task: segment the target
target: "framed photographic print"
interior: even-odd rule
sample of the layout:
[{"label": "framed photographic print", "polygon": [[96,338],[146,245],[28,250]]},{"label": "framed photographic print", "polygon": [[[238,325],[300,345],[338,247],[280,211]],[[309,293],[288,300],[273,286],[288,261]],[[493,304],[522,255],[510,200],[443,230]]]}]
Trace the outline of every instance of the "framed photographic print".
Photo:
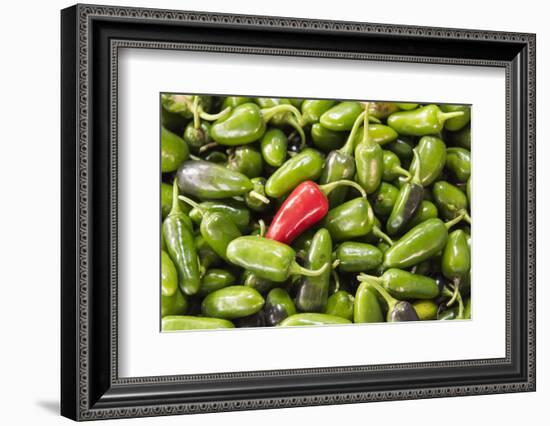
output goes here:
[{"label": "framed photographic print", "polygon": [[535,35],[529,34],[100,6],[78,5],[62,10],[62,395],[61,414],[76,420],[148,416],[527,391],[535,391]]}]

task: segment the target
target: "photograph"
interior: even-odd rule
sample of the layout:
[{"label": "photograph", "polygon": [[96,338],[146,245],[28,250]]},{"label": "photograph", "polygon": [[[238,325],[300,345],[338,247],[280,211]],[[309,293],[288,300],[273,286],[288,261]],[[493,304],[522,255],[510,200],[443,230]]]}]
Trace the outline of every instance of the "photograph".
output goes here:
[{"label": "photograph", "polygon": [[471,126],[473,105],[443,104],[426,101],[416,103],[386,100],[313,99],[189,93],[159,93],[159,119],[160,183],[159,230],[160,264],[159,285],[161,296],[159,321],[162,332],[260,327],[339,326],[385,322],[471,320],[471,274]]}]

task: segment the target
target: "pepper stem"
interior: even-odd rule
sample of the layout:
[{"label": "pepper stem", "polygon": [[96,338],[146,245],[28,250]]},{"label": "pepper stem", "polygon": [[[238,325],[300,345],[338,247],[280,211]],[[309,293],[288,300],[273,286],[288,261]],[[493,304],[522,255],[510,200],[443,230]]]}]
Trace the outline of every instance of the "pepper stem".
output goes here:
[{"label": "pepper stem", "polygon": [[455,112],[450,112],[446,113],[442,112],[439,112],[438,117],[438,121],[439,119],[440,123],[444,123],[446,120],[464,115],[464,112],[462,111],[453,111]]},{"label": "pepper stem", "polygon": [[277,105],[269,108],[265,108],[261,110],[264,121],[269,122],[273,117],[273,116],[281,112],[291,112],[297,119],[299,124],[302,122],[302,118],[301,114],[297,108],[292,105],[288,104],[280,104],[282,105]]},{"label": "pepper stem", "polygon": [[215,121],[221,118],[222,118],[226,117],[231,111],[233,109],[229,106],[223,110],[218,113],[214,114],[211,114],[206,112],[201,108],[199,108],[199,114],[200,118],[201,118],[208,121]]},{"label": "pepper stem", "polygon": [[364,274],[360,274],[358,278],[360,282],[361,281],[367,281],[368,285],[374,287],[375,290],[383,297],[386,302],[388,306],[388,310],[391,311],[395,305],[399,301],[393,297],[378,283],[381,279],[377,277],[371,276]]},{"label": "pepper stem", "polygon": [[362,197],[366,198],[367,195],[364,189],[357,183],[353,181],[344,179],[321,185],[317,186],[326,197],[335,189],[342,186],[349,186],[354,188],[361,193]]},{"label": "pepper stem", "polygon": [[412,179],[413,182],[419,184],[417,185],[422,185],[420,175],[421,164],[420,157],[418,153],[417,148],[414,148],[413,151],[414,161],[416,162],[417,166],[414,172]]},{"label": "pepper stem", "polygon": [[200,120],[199,101],[199,97],[195,95],[193,102],[193,112],[194,128],[199,130],[200,126]]},{"label": "pepper stem", "polygon": [[202,153],[212,148],[219,146],[220,145],[216,142],[213,142],[206,144],[200,147],[199,149],[199,153]]},{"label": "pepper stem", "polygon": [[295,275],[293,274],[300,275],[314,277],[321,275],[327,271],[331,267],[330,263],[325,263],[322,267],[315,270],[305,268],[300,265],[294,261],[291,265],[289,271],[289,275]]},{"label": "pepper stem", "polygon": [[469,214],[468,214],[466,210],[463,209],[459,211],[459,213],[464,215],[463,219],[464,219],[465,223],[466,221],[470,226],[471,224],[471,218]]},{"label": "pepper stem", "polygon": [[373,234],[377,237],[382,239],[383,240],[391,246],[394,244],[393,240],[376,225],[374,225],[372,229]]},{"label": "pepper stem", "polygon": [[340,280],[337,272],[333,269],[332,272],[332,276],[334,280],[335,284],[335,288],[337,292],[338,291],[340,290]]},{"label": "pepper stem", "polygon": [[191,199],[185,196],[181,195],[180,195],[176,198],[178,198],[186,203],[200,211],[202,213],[204,213],[204,207],[200,206],[198,203]]},{"label": "pepper stem", "polygon": [[295,130],[299,135],[301,140],[301,144],[300,149],[303,149],[306,143],[306,137],[304,132],[302,128],[296,120],[295,118],[289,118],[287,122],[290,126],[294,128]]},{"label": "pepper stem", "polygon": [[177,183],[177,179],[174,179],[173,184],[173,195],[172,206],[169,215],[172,215],[176,214],[181,213],[181,209],[178,201],[179,191],[178,185]]},{"label": "pepper stem", "polygon": [[400,174],[405,177],[406,177],[407,182],[411,180],[412,178],[412,176],[409,171],[408,171],[400,166],[395,166],[393,169],[394,172]]},{"label": "pepper stem", "polygon": [[260,227],[260,237],[264,237],[266,229],[266,226],[264,221],[262,220],[264,219],[260,219],[259,218],[258,223]]},{"label": "pepper stem", "polygon": [[332,263],[331,267],[333,268],[331,269],[336,269],[340,264],[341,263],[340,259],[335,259]]},{"label": "pepper stem", "polygon": [[459,307],[457,318],[455,319],[464,319],[464,306],[462,298],[459,292],[457,297],[458,301]]},{"label": "pepper stem", "polygon": [[356,119],[349,134],[345,144],[339,149],[339,151],[352,157],[354,151],[355,145],[355,138],[358,131],[364,119],[364,112],[362,112]]},{"label": "pepper stem", "polygon": [[461,210],[458,216],[457,216],[453,219],[447,222],[445,222],[445,226],[449,229],[464,219],[465,215],[465,211],[463,210]]},{"label": "pepper stem", "polygon": [[266,197],[256,191],[253,190],[248,193],[249,196],[258,200],[264,203],[265,204],[269,204],[270,202],[270,200]]},{"label": "pepper stem", "polygon": [[449,307],[454,304],[459,294],[459,281],[455,279],[455,280],[452,281],[454,282],[453,289],[455,291],[453,291],[451,299],[447,302],[446,306]]}]

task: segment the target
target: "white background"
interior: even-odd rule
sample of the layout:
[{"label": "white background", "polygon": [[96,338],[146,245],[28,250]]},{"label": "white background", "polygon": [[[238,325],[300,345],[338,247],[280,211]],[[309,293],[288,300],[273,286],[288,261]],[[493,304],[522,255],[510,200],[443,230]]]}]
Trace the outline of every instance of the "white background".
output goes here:
[{"label": "white background", "polygon": [[[0,314],[2,337],[0,370],[1,418],[3,424],[68,424],[68,420],[57,417],[59,386],[59,49],[59,10],[70,2],[52,0],[48,2],[10,2],[2,7],[2,40],[0,148],[1,205],[0,236],[2,251],[0,274]],[[544,199],[545,189],[550,183],[550,171],[545,161],[550,155],[550,147],[545,143],[550,137],[544,118],[550,115],[548,84],[550,31],[542,2],[533,0],[489,2],[463,0],[458,6],[445,6],[439,1],[412,2],[403,0],[393,0],[390,5],[344,0],[335,3],[283,1],[268,2],[196,0],[182,1],[106,1],[102,3],[228,12],[367,21],[375,22],[537,32],[538,155],[538,290],[538,389],[536,393],[321,407],[136,420],[121,420],[119,424],[182,424],[195,425],[236,424],[243,425],[296,424],[312,422],[329,425],[347,419],[373,424],[387,422],[396,414],[406,417],[409,425],[447,424],[457,425],[490,419],[492,424],[515,425],[531,421],[535,424],[544,424],[546,420],[536,420],[537,416],[547,416],[546,405],[550,397],[550,371],[547,360],[550,316],[541,304],[550,294],[546,285],[550,275],[545,265],[550,254],[548,240],[550,230],[544,218],[550,215],[550,203]]]},{"label": "white background", "polygon": [[[119,55],[119,188],[121,195],[119,214],[119,374],[124,377],[337,366],[464,359],[498,358],[505,356],[505,214],[493,215],[493,211],[505,212],[505,74],[503,69],[441,65],[389,63],[268,56],[124,49]],[[158,333],[159,286],[146,283],[158,283],[158,170],[158,95],[160,91],[230,93],[264,96],[283,95],[353,99],[389,99],[406,101],[473,103],[473,170],[481,170],[489,163],[496,179],[474,182],[473,259],[480,259],[479,254],[493,253],[472,264],[473,299],[473,321],[414,323],[320,327],[203,331],[168,333]],[[251,349],[267,347],[260,356],[249,356]],[[230,348],[222,358],[214,348]],[[244,82],[239,75],[248,75]]]}]

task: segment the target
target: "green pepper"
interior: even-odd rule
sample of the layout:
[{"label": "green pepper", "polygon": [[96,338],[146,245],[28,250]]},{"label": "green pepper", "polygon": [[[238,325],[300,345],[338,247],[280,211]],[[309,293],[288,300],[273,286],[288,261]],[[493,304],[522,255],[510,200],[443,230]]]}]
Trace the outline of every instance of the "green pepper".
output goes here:
[{"label": "green pepper", "polygon": [[447,140],[451,145],[464,148],[470,150],[471,148],[471,130],[470,125],[466,125],[460,130],[456,132],[447,132]]},{"label": "green pepper", "polygon": [[465,126],[470,122],[470,115],[471,111],[469,106],[465,105],[452,105],[444,104],[440,105],[440,109],[446,113],[452,112],[459,111],[463,112],[463,115],[453,118],[451,118],[446,121],[444,126],[446,130],[453,131],[457,131],[461,129]]},{"label": "green pepper", "polygon": [[234,146],[246,144],[254,142],[260,139],[266,131],[266,124],[277,114],[283,112],[291,112],[301,119],[299,111],[292,105],[281,104],[268,108],[262,109],[254,103],[246,103],[237,106],[227,115],[219,119],[212,125],[210,133],[212,138],[218,143],[222,145]]},{"label": "green pepper", "polygon": [[389,116],[386,123],[401,135],[421,136],[437,134],[442,130],[446,120],[456,117],[462,116],[465,112],[459,111],[444,113],[435,105],[428,105],[414,110],[397,112]]},{"label": "green pepper", "polygon": [[284,282],[293,274],[309,276],[317,276],[322,274],[331,267],[328,263],[322,267],[316,270],[312,270],[302,267],[296,263],[295,258],[296,253],[292,248],[280,242],[256,236],[244,236],[235,239],[228,245],[226,255],[229,261],[234,264],[249,270],[260,277],[276,282]]},{"label": "green pepper", "polygon": [[225,319],[201,317],[180,315],[168,316],[162,318],[162,331],[196,330],[230,328],[234,328],[233,323]]},{"label": "green pepper", "polygon": [[201,310],[204,316],[227,319],[232,319],[245,317],[253,314],[259,311],[264,305],[264,298],[257,291],[250,287],[244,286],[229,286],[213,292],[207,295],[204,299],[201,306]]},{"label": "green pepper", "polygon": [[218,290],[229,286],[234,284],[236,280],[235,276],[230,272],[226,270],[222,269],[217,269],[213,268],[208,270],[203,277],[200,290],[198,295],[204,296],[208,294]]},{"label": "green pepper", "polygon": [[430,300],[419,300],[412,303],[412,305],[416,312],[420,320],[434,320],[437,318],[438,306],[434,301]]},{"label": "green pepper", "polygon": [[265,278],[263,278],[252,272],[248,270],[245,270],[241,278],[243,285],[253,288],[262,294],[267,294],[271,290],[279,285],[280,283],[275,282]]},{"label": "green pepper", "polygon": [[271,326],[274,326],[280,323],[281,321],[290,316],[296,314],[296,309],[292,300],[286,291],[281,288],[274,288],[268,293],[264,308],[266,323]]},{"label": "green pepper", "polygon": [[383,253],[376,247],[370,244],[351,241],[346,241],[339,245],[335,252],[335,257],[339,262],[338,269],[343,272],[362,272],[372,270],[378,267],[383,262]]},{"label": "green pepper", "polygon": [[240,146],[231,151],[229,156],[227,166],[230,169],[241,173],[250,178],[254,178],[260,176],[263,171],[263,162],[262,155],[254,148],[250,146]]},{"label": "green pepper", "polygon": [[[173,189],[171,185],[165,183],[161,183],[161,204],[162,218],[164,219],[169,213],[172,207],[173,201]],[[183,213],[188,214],[190,210],[188,206],[180,202],[179,203],[179,208]]]},{"label": "green pepper", "polygon": [[333,240],[338,241],[343,241],[366,235],[370,232],[374,224],[374,215],[370,205],[367,199],[360,197],[346,202],[330,210],[327,214],[323,222],[323,226],[328,230]]},{"label": "green pepper", "polygon": [[269,165],[273,167],[280,167],[285,162],[287,155],[288,138],[284,132],[277,128],[268,129],[263,136],[260,143],[261,147],[261,151],[264,161]]},{"label": "green pepper", "polygon": [[393,152],[399,157],[402,162],[410,162],[413,157],[413,151],[414,145],[411,137],[403,136],[399,135],[397,139],[384,145],[385,149]]},{"label": "green pepper", "polygon": [[353,321],[354,313],[354,297],[350,294],[344,290],[340,290],[335,293],[328,298],[325,314],[341,317],[350,321]]},{"label": "green pepper", "polygon": [[431,202],[424,199],[420,204],[420,205],[416,212],[412,217],[408,223],[408,229],[411,229],[421,223],[429,219],[438,217],[438,211],[436,206]]},{"label": "green pepper", "polygon": [[357,289],[354,302],[354,310],[353,323],[375,323],[384,321],[384,316],[375,290],[366,282],[361,282]]},{"label": "green pepper", "polygon": [[445,277],[450,280],[456,285],[460,284],[460,280],[470,273],[470,250],[467,239],[467,234],[459,229],[450,233],[441,258],[441,269]]},{"label": "green pepper", "polygon": [[183,136],[185,141],[188,145],[192,152],[196,154],[200,153],[202,148],[208,145],[213,142],[210,134],[211,130],[211,124],[207,122],[202,121],[198,127],[195,127],[194,123],[190,122],[186,127]]},{"label": "green pepper", "polygon": [[385,269],[394,268],[408,268],[430,258],[441,251],[444,248],[448,238],[448,227],[452,226],[455,222],[445,223],[438,218],[433,218],[425,221],[414,227],[404,235],[391,247],[385,252],[383,265]]},{"label": "green pepper", "polygon": [[393,113],[399,110],[398,106],[394,103],[386,102],[370,102],[369,109],[369,115],[376,118],[380,119],[384,119]]},{"label": "green pepper", "polygon": [[[397,139],[399,135],[395,130],[388,126],[381,124],[368,124],[369,137],[373,144],[384,145],[384,146],[391,143]],[[364,136],[364,127],[356,134],[356,144],[360,143]]]},{"label": "green pepper", "polygon": [[229,198],[237,195],[241,195],[252,190],[253,186],[249,178],[241,173],[230,170],[221,165],[200,160],[185,161],[179,168],[177,174],[178,186],[182,192],[202,199],[216,199]]},{"label": "green pepper", "polygon": [[320,119],[321,115],[327,111],[337,103],[333,100],[304,100],[301,106],[301,110],[303,119],[303,124],[306,125],[317,123]]},{"label": "green pepper", "polygon": [[[405,230],[407,225],[415,214],[419,207],[423,199],[424,188],[421,184],[420,177],[420,168],[417,168],[413,177],[402,186],[399,193],[390,215],[386,223],[386,231],[390,236],[394,236],[400,234]],[[415,158],[418,161],[419,156],[415,148],[414,152]]]},{"label": "green pepper", "polygon": [[224,109],[228,107],[234,108],[238,106],[243,104],[252,102],[252,99],[248,97],[236,96],[227,96],[229,97],[225,97],[221,107],[224,108]]},{"label": "green pepper", "polygon": [[178,274],[179,285],[183,293],[187,295],[191,295],[197,293],[200,287],[200,281],[199,262],[193,236],[191,222],[189,218],[182,212],[179,206],[177,181],[174,181],[173,190],[173,204],[170,212],[164,221],[162,229],[167,250],[176,267]]},{"label": "green pepper", "polygon": [[248,209],[243,206],[243,204],[232,200],[218,200],[214,201],[205,201],[198,204],[194,203],[198,207],[193,207],[189,213],[189,216],[192,221],[198,225],[201,223],[204,213],[220,213],[228,217],[237,227],[241,232],[245,232],[248,228],[250,220],[250,213]]},{"label": "green pepper", "polygon": [[[443,217],[446,219],[452,219],[467,209],[468,205],[467,196],[457,187],[445,181],[439,181],[433,184],[432,192],[436,204]],[[465,220],[469,221],[469,217]]]},{"label": "green pepper", "polygon": [[161,130],[161,172],[171,172],[177,170],[180,164],[189,157],[189,148],[184,140],[177,135],[162,127]]},{"label": "green pepper", "polygon": [[389,322],[412,321],[418,321],[419,318],[411,303],[407,301],[399,301],[393,297],[372,277],[361,274],[358,278],[359,281],[365,283],[378,293],[383,298],[387,305],[386,321]]},{"label": "green pepper", "polygon": [[268,178],[265,187],[265,192],[269,197],[278,198],[288,193],[292,190],[299,184],[307,180],[317,180],[321,174],[324,161],[323,157],[318,151],[308,148],[288,160]]},{"label": "green pepper", "polygon": [[168,254],[163,250],[161,252],[161,268],[162,296],[171,296],[175,294],[178,288],[178,280],[177,271],[175,267]]},{"label": "green pepper", "polygon": [[319,121],[322,126],[330,130],[339,131],[344,131],[351,130],[355,121],[359,115],[364,111],[364,107],[358,102],[347,101],[349,102],[340,102],[329,109],[322,114]]},{"label": "green pepper", "polygon": [[406,170],[401,167],[401,163],[399,158],[396,154],[391,151],[387,150],[383,150],[383,174],[382,179],[387,182],[390,182],[396,179],[400,176],[405,176],[406,178],[410,178],[410,173]]},{"label": "green pepper", "polygon": [[[296,306],[299,311],[306,312],[323,312],[326,306],[331,272],[329,267],[324,272],[316,276],[304,276],[299,283],[296,299]],[[305,260],[305,267],[314,270],[318,269],[330,264],[332,255],[332,240],[329,232],[326,229],[322,228],[316,232],[311,241]]]},{"label": "green pepper", "polygon": [[417,108],[419,104],[415,103],[395,103],[395,104],[399,109],[409,111],[409,110],[413,110]]},{"label": "green pepper", "polygon": [[420,139],[417,148],[419,159],[413,159],[411,166],[411,173],[415,173],[417,168],[420,167],[420,176],[421,184],[426,187],[432,184],[440,175],[445,166],[447,153],[445,143],[439,138],[431,136],[425,136]]},{"label": "green pepper", "polygon": [[346,140],[346,133],[338,131],[327,129],[320,124],[316,123],[312,125],[310,132],[313,143],[317,148],[325,152],[327,152],[338,149],[343,145]]},{"label": "green pepper", "polygon": [[463,183],[467,182],[470,177],[471,173],[471,155],[469,150],[463,148],[457,147],[452,147],[447,149],[446,167],[450,171],[457,181]]},{"label": "green pepper", "polygon": [[161,318],[171,315],[182,315],[186,313],[189,307],[189,303],[187,299],[183,294],[179,288],[177,288],[175,293],[170,296],[161,295]]},{"label": "green pepper", "polygon": [[394,297],[401,299],[432,299],[438,296],[439,292],[439,288],[435,280],[429,277],[394,268],[390,268],[384,272],[381,277],[377,277],[361,274],[362,277],[368,277],[373,281],[378,283]]},{"label": "green pepper", "polygon": [[241,236],[241,233],[234,223],[226,216],[220,213],[209,213],[204,216],[200,226],[200,233],[209,245],[222,259],[227,260],[226,253],[227,248],[230,242]]},{"label": "green pepper", "polygon": [[351,321],[341,317],[322,313],[300,313],[288,317],[282,321],[277,325],[282,326],[313,326],[326,325],[351,324]]},{"label": "green pepper", "polygon": [[367,103],[363,114],[364,126],[363,124],[364,133],[362,141],[355,147],[355,158],[357,177],[357,181],[364,189],[368,194],[373,193],[379,186],[382,178],[383,170],[383,151],[379,144],[375,143],[369,136],[370,132],[368,126],[368,103]]},{"label": "green pepper", "polygon": [[382,181],[379,187],[372,195],[370,199],[375,214],[380,217],[384,218],[390,215],[393,208],[397,200],[400,191],[394,186],[390,184]]}]

